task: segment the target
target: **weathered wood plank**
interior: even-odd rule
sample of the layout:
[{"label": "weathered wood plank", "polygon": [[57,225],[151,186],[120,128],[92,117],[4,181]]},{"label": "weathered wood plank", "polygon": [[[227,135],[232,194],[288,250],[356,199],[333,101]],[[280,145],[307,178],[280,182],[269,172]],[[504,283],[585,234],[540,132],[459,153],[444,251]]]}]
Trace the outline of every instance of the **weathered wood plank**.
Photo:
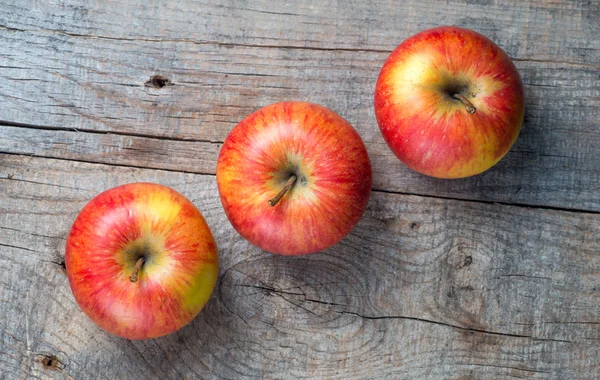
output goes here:
[{"label": "weathered wood plank", "polygon": [[[117,378],[427,378],[600,378],[600,298],[599,185],[600,9],[593,1],[560,2],[467,0],[459,2],[406,1],[401,5],[393,2],[323,1],[290,2],[114,0],[86,4],[73,0],[53,2],[3,0],[0,25],[0,152],[61,158],[57,160],[0,154],[0,345],[0,377]],[[347,239],[325,253],[299,258],[274,257],[247,244],[234,232],[221,211],[213,176],[192,173],[213,173],[218,146],[235,123],[260,106],[284,99],[308,100],[327,105],[348,119],[365,140],[375,168],[374,187],[386,191],[588,210],[597,212],[568,212],[437,199],[375,192],[364,219]],[[75,306],[61,265],[66,233],[82,204],[102,189],[139,179],[172,185],[199,205],[214,231],[223,259],[218,289],[204,312],[180,333],[151,342],[128,342],[100,332]],[[494,39],[516,60],[527,89],[527,112],[524,130],[512,152],[491,172],[463,181],[436,181],[408,171],[391,155],[377,131],[372,110],[372,91],[378,71],[389,50],[411,33],[444,23],[474,28]],[[166,74],[176,85],[158,89],[143,86],[153,74]],[[126,166],[168,169],[172,172],[135,169]],[[70,159],[111,165],[83,164]]]},{"label": "weathered wood plank", "polygon": [[[280,257],[261,252],[244,241],[233,231],[220,206],[214,176],[121,167],[0,154],[0,272],[0,372],[11,377],[48,376],[86,378],[280,378],[299,377],[353,379],[364,378],[590,378],[600,377],[600,254],[600,215],[468,202],[374,192],[364,218],[344,241],[323,253],[295,258]],[[170,185],[187,196],[203,211],[221,251],[221,274],[216,292],[200,316],[180,332],[154,341],[132,342],[109,336],[95,327],[79,310],[73,300],[61,264],[64,251],[64,239],[78,211],[97,192],[122,183],[145,180]]]},{"label": "weathered wood plank", "polygon": [[562,1],[512,0],[507,1],[493,0],[433,1],[408,0],[401,3],[390,1],[366,2],[358,0],[341,1],[333,0],[311,0],[299,2],[276,2],[265,0],[246,1],[240,0],[192,0],[169,2],[158,0],[109,0],[86,3],[76,0],[66,0],[48,3],[31,0],[4,0],[0,25],[23,30],[44,30],[79,35],[98,36],[120,40],[142,39],[162,41],[166,40],[206,42],[268,46],[287,46],[304,48],[335,49],[391,50],[403,39],[421,30],[435,26],[451,24],[479,30],[499,43],[513,57],[528,59],[568,61],[597,65],[600,55],[600,9],[595,1],[585,0]]},{"label": "weathered wood plank", "polygon": [[95,162],[129,166],[166,169],[187,172],[215,174],[216,168],[216,162],[219,148],[221,144],[197,141],[173,140],[166,140],[153,137],[144,137],[98,133],[88,133],[71,130],[48,130],[6,126],[0,126],[0,151],[11,153],[28,154],[39,156],[78,160],[85,162]]},{"label": "weathered wood plank", "polygon": [[[493,169],[477,177],[455,181],[440,181],[421,176],[405,168],[387,148],[377,128],[372,108],[372,93],[379,69],[387,54],[341,51],[326,51],[210,45],[198,45],[191,43],[101,40],[52,34],[0,31],[6,56],[0,69],[0,119],[84,131],[111,132],[106,135],[76,134],[72,132],[2,129],[0,151],[150,167],[201,173],[214,173],[219,144],[238,121],[263,105],[287,99],[308,100],[328,106],[347,118],[357,129],[366,143],[374,167],[374,187],[382,190],[447,197],[600,211],[600,203],[594,189],[600,188],[600,68],[539,62],[516,62],[526,84],[527,98],[526,120],[522,133],[510,154]],[[175,85],[159,89],[143,86],[150,76],[158,73],[166,74]],[[143,150],[137,154],[128,154],[131,147]],[[61,53],[47,56],[48,48]],[[157,137],[170,139],[161,142]]]}]

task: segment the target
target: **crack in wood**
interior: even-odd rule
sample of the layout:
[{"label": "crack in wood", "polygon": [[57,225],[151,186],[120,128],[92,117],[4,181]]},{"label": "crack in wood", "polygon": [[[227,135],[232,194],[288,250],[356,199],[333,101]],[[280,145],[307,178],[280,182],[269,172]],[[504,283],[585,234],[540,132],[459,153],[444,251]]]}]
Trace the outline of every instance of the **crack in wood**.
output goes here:
[{"label": "crack in wood", "polygon": [[[543,205],[533,205],[522,203],[513,203],[497,201],[489,201],[477,199],[460,198],[420,193],[410,193],[398,191],[379,189],[381,188],[372,188],[373,192],[396,195],[414,196],[427,198],[465,202],[512,207],[517,207],[544,210],[551,210],[555,211],[596,215],[600,215],[600,211],[562,207]],[[19,156],[33,157],[49,159],[65,161],[86,163],[90,164],[139,169],[149,169],[167,172],[190,174],[195,174],[211,176],[215,176],[215,173],[199,171],[179,170],[168,168],[155,168],[146,166],[115,163],[100,161],[73,159],[61,157],[48,156],[35,154],[28,154],[14,153],[0,150],[0,154]]]},{"label": "crack in wood", "polygon": [[549,277],[540,276],[536,276],[523,274],[500,274],[499,277],[520,277],[536,279],[541,279],[548,280],[552,281],[553,279]]},{"label": "crack in wood", "polygon": [[[438,325],[461,330],[476,333],[495,335],[513,338],[517,338],[530,339],[538,341],[543,341],[565,343],[574,343],[573,341],[560,339],[545,338],[541,338],[529,335],[514,334],[460,326],[451,324],[428,319],[398,315],[392,315],[370,316],[346,310],[330,310],[337,313],[356,316],[368,320],[385,320],[389,319],[408,320]],[[283,295],[299,296],[303,297],[303,301],[329,305],[348,307],[348,305],[334,303],[323,301],[316,299],[309,299],[304,292],[300,293],[283,291],[274,287],[267,286],[247,285],[234,285],[240,287],[254,288],[262,290],[278,296],[294,306],[306,311],[311,314],[318,317],[323,317],[295,302],[293,302]],[[231,314],[237,315],[230,310],[226,305]],[[248,323],[242,318],[246,324]]]},{"label": "crack in wood", "polygon": [[464,363],[464,365],[486,367],[498,368],[509,369],[528,372],[537,373],[549,374],[550,372],[549,371],[545,371],[528,368],[523,368],[519,367],[509,366],[492,365],[488,364],[472,363]]},{"label": "crack in wood", "polygon": [[363,319],[372,320],[397,319],[402,320],[409,320],[426,323],[429,323],[447,327],[470,332],[516,338],[533,339],[531,340],[564,343],[576,343],[569,340],[546,338],[541,338],[528,335],[512,334],[485,330],[459,326],[437,321],[414,317],[395,315],[371,316],[363,315],[359,313],[347,311],[337,311],[340,313],[345,314],[354,315]]},{"label": "crack in wood", "polygon": [[575,324],[594,325],[600,325],[600,322],[586,321],[556,321],[552,322],[548,321],[543,321],[539,323],[542,324]]},{"label": "crack in wood", "polygon": [[11,180],[17,182],[21,182],[40,185],[49,186],[68,189],[77,190],[91,191],[91,189],[89,189],[78,187],[73,187],[50,183],[45,183],[36,181],[28,180],[17,178],[14,177],[14,173],[5,177],[0,177],[0,179],[4,179]]},{"label": "crack in wood", "polygon": [[166,168],[154,168],[145,166],[137,165],[130,165],[126,164],[105,162],[99,161],[77,159],[72,159],[61,157],[46,156],[42,155],[32,154],[24,154],[8,152],[0,150],[0,154],[15,156],[32,157],[48,159],[61,161],[74,162],[84,163],[88,164],[101,165],[112,167],[116,167],[136,169],[142,169],[159,171],[166,172],[188,174],[194,174],[212,176],[216,174],[208,172],[192,171],[178,170]]},{"label": "crack in wood", "polygon": [[411,193],[388,190],[377,188],[372,188],[372,192],[378,192],[387,194],[391,194],[411,196],[417,196],[427,198],[449,200],[478,203],[483,204],[504,206],[513,207],[518,207],[536,209],[540,209],[558,211],[564,212],[581,213],[596,215],[600,215],[600,211],[562,207],[542,205],[533,205],[522,203],[513,203],[498,201],[489,201],[477,199],[458,198],[438,195],[423,194]]},{"label": "crack in wood", "polygon": [[192,143],[205,143],[216,144],[218,145],[223,143],[223,141],[217,140],[197,139],[179,138],[167,136],[160,136],[148,134],[133,132],[110,131],[82,128],[62,127],[32,124],[16,122],[4,120],[0,120],[0,126],[40,130],[55,131],[76,132],[103,135],[111,135],[129,137],[136,137],[154,140],[187,142]]},{"label": "crack in wood", "polygon": [[[171,42],[174,43],[189,43],[197,45],[208,45],[228,47],[245,47],[271,49],[308,50],[318,51],[343,52],[385,53],[390,54],[394,49],[345,48],[290,45],[253,44],[245,43],[233,43],[208,40],[202,40],[169,38],[125,37],[108,36],[89,34],[84,34],[69,32],[58,29],[21,29],[0,25],[0,29],[18,32],[31,33],[47,33],[64,35],[70,37],[96,39],[119,41],[135,41],[159,43]],[[561,60],[540,59],[511,57],[512,60],[518,62],[533,62],[555,64],[559,64],[592,68],[597,69],[600,65]]]},{"label": "crack in wood", "polygon": [[38,251],[23,247],[9,244],[1,243],[0,242],[0,247],[5,247],[9,248],[25,250],[26,251],[35,253],[39,253]]},{"label": "crack in wood", "polygon": [[581,67],[596,69],[600,69],[600,65],[597,65],[577,62],[561,60],[549,60],[529,58],[523,58],[511,57],[511,60],[518,62],[532,62],[539,63],[560,64]]},{"label": "crack in wood", "polygon": [[[299,293],[286,291],[281,289],[278,289],[273,287],[252,285],[233,285],[237,287],[253,288],[261,290],[267,292],[279,295],[284,294],[286,295],[299,296],[303,297],[303,301],[308,302],[321,304],[331,306],[338,306],[347,307],[349,305],[332,302],[323,301],[319,299],[309,298],[305,292]],[[298,286],[293,288],[297,288],[303,290]]]},{"label": "crack in wood", "polygon": [[[60,268],[61,272],[64,272],[66,275],[66,263],[64,259],[60,261],[57,261],[39,258],[34,259],[40,262],[41,262],[54,264]],[[0,242],[0,247],[4,247],[23,250],[34,253],[40,253],[42,252],[23,247],[9,244],[1,243]]]},{"label": "crack in wood", "polygon": [[191,43],[197,45],[211,45],[229,47],[252,47],[257,48],[280,49],[314,50],[319,51],[337,51],[358,52],[381,53],[391,53],[392,49],[337,48],[284,45],[251,44],[241,43],[231,43],[207,40],[202,40],[167,38],[162,39],[142,37],[120,37],[73,33],[58,29],[22,29],[12,28],[0,25],[0,29],[29,33],[43,33],[58,34],[72,37],[107,40],[120,41],[134,41],[162,43],[166,42],[179,43]]}]

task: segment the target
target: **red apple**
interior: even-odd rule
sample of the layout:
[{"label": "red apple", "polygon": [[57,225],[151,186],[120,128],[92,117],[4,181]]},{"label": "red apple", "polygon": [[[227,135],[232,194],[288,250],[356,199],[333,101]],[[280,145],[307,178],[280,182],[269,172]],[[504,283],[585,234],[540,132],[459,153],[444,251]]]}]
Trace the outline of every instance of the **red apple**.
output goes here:
[{"label": "red apple", "polygon": [[518,71],[506,53],[489,39],[473,31],[455,27],[440,27],[421,32],[402,42],[391,54],[382,68],[376,86],[374,103],[377,120],[386,142],[399,159],[412,169],[430,176],[442,178],[461,178],[481,173],[494,165],[507,153],[519,134],[524,119],[524,91]]},{"label": "red apple", "polygon": [[103,192],[90,201],[77,216],[67,239],[65,260],[68,278],[76,301],[87,315],[104,330],[127,339],[146,339],[162,336],[175,331],[191,321],[200,311],[208,300],[214,288],[218,274],[218,257],[217,248],[210,230],[200,212],[189,200],[174,190],[164,186],[150,183],[135,183],[117,187]]},{"label": "red apple", "polygon": [[262,249],[271,252],[286,255],[295,255],[313,253],[334,245],[350,232],[365,211],[370,194],[372,181],[371,167],[367,152],[361,138],[348,122],[332,111],[319,105],[300,102],[282,102],[265,107],[255,112],[239,123],[226,138],[219,155],[217,169],[217,183],[223,207],[234,228],[245,238]]}]

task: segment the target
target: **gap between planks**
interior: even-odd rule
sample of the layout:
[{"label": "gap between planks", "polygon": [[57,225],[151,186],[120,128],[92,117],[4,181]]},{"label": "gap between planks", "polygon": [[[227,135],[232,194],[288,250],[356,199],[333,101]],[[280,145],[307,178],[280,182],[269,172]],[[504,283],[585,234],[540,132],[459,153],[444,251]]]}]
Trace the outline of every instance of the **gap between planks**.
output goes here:
[{"label": "gap between planks", "polygon": [[[473,199],[467,199],[426,194],[413,193],[387,190],[376,188],[372,188],[372,192],[396,195],[410,196],[469,203],[475,203],[508,207],[515,207],[573,213],[593,215],[600,215],[600,211],[589,210],[554,206],[542,206],[519,203],[514,203],[494,201],[489,201]],[[14,156],[31,157],[72,162],[77,162],[89,164],[138,169],[151,170],[176,173],[203,175],[215,177],[216,173],[206,172],[198,172],[182,170],[178,170],[165,168],[156,168],[132,165],[100,162],[88,160],[81,160],[66,158],[51,157],[37,154],[25,154],[0,151],[0,154]],[[0,179],[6,179],[13,180],[12,176],[0,177]]]}]

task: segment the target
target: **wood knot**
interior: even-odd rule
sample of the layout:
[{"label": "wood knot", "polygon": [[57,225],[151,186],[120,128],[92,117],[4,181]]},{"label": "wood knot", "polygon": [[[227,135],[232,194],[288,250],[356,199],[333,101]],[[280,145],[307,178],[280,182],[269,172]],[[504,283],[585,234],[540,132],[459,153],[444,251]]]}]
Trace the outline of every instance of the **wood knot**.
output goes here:
[{"label": "wood knot", "polygon": [[160,75],[153,75],[155,76],[151,76],[149,80],[143,84],[147,87],[150,87],[159,89],[168,86],[173,86],[174,84],[167,77]]},{"label": "wood knot", "polygon": [[470,256],[466,256],[461,267],[466,267],[471,265],[473,260],[472,257],[473,256],[468,255]]},{"label": "wood knot", "polygon": [[60,370],[64,368],[64,367],[61,361],[54,355],[40,355],[39,361],[46,369],[53,370]]}]

